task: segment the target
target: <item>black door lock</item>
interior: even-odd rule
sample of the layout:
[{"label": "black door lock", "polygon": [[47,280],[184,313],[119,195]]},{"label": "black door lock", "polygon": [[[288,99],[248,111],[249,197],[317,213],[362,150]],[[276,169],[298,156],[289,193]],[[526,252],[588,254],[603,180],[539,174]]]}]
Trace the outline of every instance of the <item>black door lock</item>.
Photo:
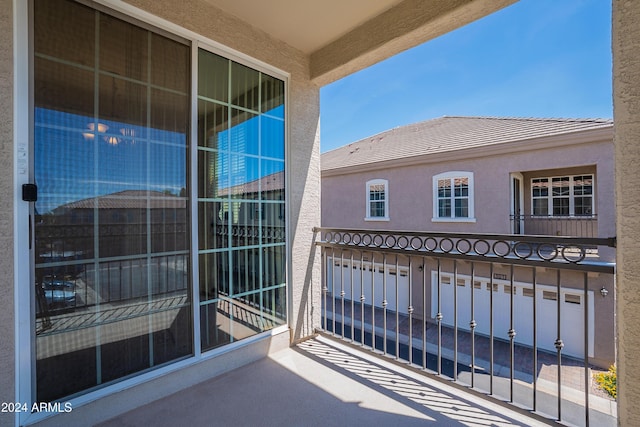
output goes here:
[{"label": "black door lock", "polygon": [[38,197],[37,185],[33,184],[23,184],[22,187],[22,199],[23,201],[32,202],[36,202]]}]

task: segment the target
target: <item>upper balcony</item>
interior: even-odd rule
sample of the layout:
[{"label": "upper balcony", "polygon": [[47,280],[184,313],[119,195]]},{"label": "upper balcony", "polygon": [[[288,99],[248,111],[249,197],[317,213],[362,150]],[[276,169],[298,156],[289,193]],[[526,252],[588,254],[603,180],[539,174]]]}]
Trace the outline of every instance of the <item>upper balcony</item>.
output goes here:
[{"label": "upper balcony", "polygon": [[589,238],[598,237],[598,219],[596,214],[591,215],[579,216],[552,216],[530,215],[511,215],[510,218],[512,229],[515,234],[550,236],[568,236]]}]

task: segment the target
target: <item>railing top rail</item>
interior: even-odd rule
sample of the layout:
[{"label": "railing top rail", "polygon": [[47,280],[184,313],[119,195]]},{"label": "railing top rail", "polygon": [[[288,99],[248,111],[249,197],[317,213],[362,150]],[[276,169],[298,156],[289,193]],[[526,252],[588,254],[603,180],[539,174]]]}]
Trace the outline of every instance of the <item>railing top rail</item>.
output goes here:
[{"label": "railing top rail", "polygon": [[362,229],[332,228],[328,227],[315,227],[314,232],[346,233],[382,235],[387,236],[415,236],[424,237],[478,240],[501,240],[513,242],[534,243],[544,244],[543,243],[570,245],[580,245],[597,246],[616,247],[616,237],[600,238],[593,238],[561,236],[524,235],[510,234],[476,233],[461,233],[418,231],[390,230]]},{"label": "railing top rail", "polygon": [[382,252],[414,256],[423,256],[464,259],[473,261],[490,262],[546,267],[608,273],[614,273],[615,262],[607,262],[590,256],[593,248],[599,246],[615,247],[615,239],[557,237],[553,236],[527,236],[517,235],[444,233],[386,230],[369,230],[337,228],[315,227],[314,232],[322,234],[322,238],[315,243],[319,246],[345,250],[363,250],[373,252]]}]

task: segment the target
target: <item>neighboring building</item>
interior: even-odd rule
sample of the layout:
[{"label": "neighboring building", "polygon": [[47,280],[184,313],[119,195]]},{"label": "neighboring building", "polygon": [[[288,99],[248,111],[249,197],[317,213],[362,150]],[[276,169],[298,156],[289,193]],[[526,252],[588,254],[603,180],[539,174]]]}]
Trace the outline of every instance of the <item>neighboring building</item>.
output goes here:
[{"label": "neighboring building", "polygon": [[[476,117],[444,117],[393,129],[322,154],[322,226],[335,228],[487,234],[509,234],[590,237],[614,237],[615,231],[613,121],[604,119],[555,119]],[[615,362],[614,325],[614,298],[600,298],[601,287],[613,291],[613,277],[604,276],[591,281],[589,299],[589,355],[592,362],[605,367]],[[474,284],[467,265],[458,270],[458,327],[469,329],[470,288],[474,287],[476,332],[489,334],[489,272],[476,269]],[[583,323],[582,276],[576,273],[563,275],[561,295],[563,330],[572,332],[564,338],[563,354],[581,357],[584,353],[583,331],[578,330]],[[540,348],[555,352],[556,279],[540,272],[537,285],[538,341]],[[530,273],[517,270],[515,280],[514,303],[517,308],[516,341],[528,345],[532,343],[531,311],[533,292]],[[494,325],[508,324],[510,280],[507,268],[494,272]],[[451,265],[443,265],[441,280],[443,324],[453,325],[453,270]],[[436,317],[437,283],[435,265],[424,266],[427,270],[427,310],[432,320]],[[414,295],[420,295],[423,274],[418,271],[407,272],[406,261],[397,278],[404,289],[413,277]],[[592,262],[615,262],[614,251],[603,249],[586,254]],[[364,284],[384,279],[380,262],[375,275],[363,274]],[[399,291],[398,311],[407,313],[406,292]],[[388,309],[396,309],[395,293],[389,292]],[[496,336],[508,339],[507,328],[496,330]],[[422,314],[422,308],[414,303],[414,316]],[[396,283],[387,270],[387,283]],[[352,261],[335,259],[335,265]],[[351,275],[345,275],[348,289]]]}]

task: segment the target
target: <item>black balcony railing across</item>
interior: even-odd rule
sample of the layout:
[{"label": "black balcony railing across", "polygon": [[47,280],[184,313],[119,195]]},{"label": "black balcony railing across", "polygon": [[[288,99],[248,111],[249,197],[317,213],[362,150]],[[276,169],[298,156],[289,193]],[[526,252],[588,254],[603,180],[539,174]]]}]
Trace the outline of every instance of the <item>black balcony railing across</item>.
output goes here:
[{"label": "black balcony railing across", "polygon": [[[600,348],[594,357],[594,307],[607,307],[606,292],[600,292],[601,287],[612,291],[614,263],[602,261],[590,251],[594,248],[615,246],[615,239],[484,234],[465,234],[316,228],[316,244],[322,248],[322,331],[433,374],[451,379],[560,421],[578,425],[616,425],[615,409],[602,409],[603,405],[615,408],[615,402],[592,390],[591,371],[601,366],[608,353]],[[610,323],[613,337],[613,317],[603,313],[597,320]],[[581,401],[575,401],[575,388],[584,391]],[[598,324],[598,334],[607,334],[607,325]],[[555,381],[550,389],[549,378]]]}]

